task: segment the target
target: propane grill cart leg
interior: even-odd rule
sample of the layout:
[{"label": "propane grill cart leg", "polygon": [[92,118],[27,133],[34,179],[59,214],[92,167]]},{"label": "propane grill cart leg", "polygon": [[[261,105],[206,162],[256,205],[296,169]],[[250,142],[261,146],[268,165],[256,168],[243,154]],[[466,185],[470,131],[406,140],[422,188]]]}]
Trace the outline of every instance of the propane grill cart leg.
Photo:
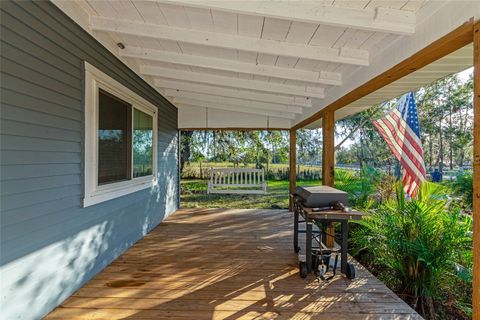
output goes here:
[{"label": "propane grill cart leg", "polygon": [[312,229],[313,223],[307,216],[306,218],[306,256],[307,270],[309,274],[312,270]]},{"label": "propane grill cart leg", "polygon": [[325,221],[321,223],[322,227],[322,231],[324,235],[322,237],[322,243],[325,245],[327,245],[326,237],[327,227],[327,221],[326,223]]},{"label": "propane grill cart leg", "polygon": [[341,238],[342,236],[341,243],[341,269],[342,273],[346,275],[349,280],[350,278],[350,280],[355,278],[355,269],[353,265],[347,262],[348,237],[348,221],[342,221],[341,224]]},{"label": "propane grill cart leg", "polygon": [[346,275],[347,269],[347,256],[348,236],[348,222],[346,221],[342,221],[341,224],[341,272]]},{"label": "propane grill cart leg", "polygon": [[295,208],[294,211],[294,249],[295,253],[298,253],[300,250],[300,248],[298,244],[299,223],[299,213],[298,208]]}]

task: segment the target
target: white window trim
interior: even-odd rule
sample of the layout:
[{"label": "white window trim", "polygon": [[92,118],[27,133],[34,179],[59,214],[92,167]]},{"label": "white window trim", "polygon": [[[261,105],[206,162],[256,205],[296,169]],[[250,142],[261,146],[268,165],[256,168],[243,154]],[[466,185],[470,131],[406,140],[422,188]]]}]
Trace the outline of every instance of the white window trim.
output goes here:
[{"label": "white window trim", "polygon": [[[158,120],[157,108],[152,104],[129,89],[90,64],[85,61],[85,148],[84,191],[83,206],[86,207],[126,195],[134,192],[153,187],[158,183],[157,178],[157,162],[158,156],[157,152]],[[99,88],[110,93],[128,103],[133,107],[152,116],[153,120],[153,154],[152,175],[148,176],[133,178],[130,180],[111,183],[98,186],[98,96]]]}]

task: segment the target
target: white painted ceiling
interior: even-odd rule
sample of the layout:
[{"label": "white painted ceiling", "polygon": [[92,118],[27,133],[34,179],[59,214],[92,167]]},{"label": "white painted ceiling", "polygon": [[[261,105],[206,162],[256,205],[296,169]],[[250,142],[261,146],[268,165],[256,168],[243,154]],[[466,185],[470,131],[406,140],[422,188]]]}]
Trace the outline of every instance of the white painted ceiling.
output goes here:
[{"label": "white painted ceiling", "polygon": [[[179,108],[179,128],[258,127],[270,127],[289,128],[310,114],[321,109],[328,101],[336,98],[350,78],[368,69],[385,50],[400,39],[407,39],[415,35],[419,22],[418,11],[427,6],[435,7],[425,0],[331,0],[309,1],[248,1],[156,0],[140,1],[136,0],[114,1],[76,0],[75,5],[61,1],[53,1],[75,20],[115,53],[134,70]],[[358,111],[382,97],[392,97],[390,92],[401,94],[398,90],[388,90],[366,98],[336,114],[337,119]],[[116,44],[122,44],[124,48],[117,48]]]}]

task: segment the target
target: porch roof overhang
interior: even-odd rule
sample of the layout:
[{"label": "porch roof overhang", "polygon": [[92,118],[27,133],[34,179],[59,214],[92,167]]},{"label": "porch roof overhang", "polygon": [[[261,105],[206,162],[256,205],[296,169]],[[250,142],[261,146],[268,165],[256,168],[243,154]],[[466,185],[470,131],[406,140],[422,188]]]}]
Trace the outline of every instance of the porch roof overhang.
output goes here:
[{"label": "porch roof overhang", "polygon": [[[406,75],[397,80],[385,85],[378,89],[366,94],[362,97],[351,102],[338,105],[338,109],[334,108],[335,120],[341,119],[357,113],[384,102],[400,96],[407,92],[426,86],[448,75],[456,73],[471,67],[472,66],[473,44],[469,44],[431,63],[420,69]],[[321,111],[319,113],[308,118],[296,125],[297,128],[313,129],[322,127]],[[328,106],[324,110],[328,110]]]},{"label": "porch roof overhang", "polygon": [[[476,0],[464,1],[407,0],[397,1],[363,0],[351,1],[338,0],[312,1],[239,1],[161,0],[108,2],[85,0],[70,1],[52,0],[55,4],[179,108],[179,128],[216,128],[285,129],[305,127],[312,128],[319,127],[322,113],[350,93],[368,83],[458,28],[480,17],[480,7]],[[466,68],[472,65],[471,46],[444,50],[423,58],[424,67],[410,70],[405,70],[382,85],[344,102],[334,113],[337,120]]]}]

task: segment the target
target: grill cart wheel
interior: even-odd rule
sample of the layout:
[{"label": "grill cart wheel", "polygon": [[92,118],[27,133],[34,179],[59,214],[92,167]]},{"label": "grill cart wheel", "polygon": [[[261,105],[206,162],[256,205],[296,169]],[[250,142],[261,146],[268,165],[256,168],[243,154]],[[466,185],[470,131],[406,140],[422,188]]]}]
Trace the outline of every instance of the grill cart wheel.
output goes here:
[{"label": "grill cart wheel", "polygon": [[328,266],[324,264],[322,264],[317,267],[318,276],[323,280],[327,280],[324,277],[328,270]]},{"label": "grill cart wheel", "polygon": [[306,278],[308,273],[307,266],[308,265],[304,262],[299,262],[300,277],[302,278]]},{"label": "grill cart wheel", "polygon": [[350,263],[347,263],[347,267],[346,274],[347,278],[351,280],[355,278],[355,270],[354,266]]}]

